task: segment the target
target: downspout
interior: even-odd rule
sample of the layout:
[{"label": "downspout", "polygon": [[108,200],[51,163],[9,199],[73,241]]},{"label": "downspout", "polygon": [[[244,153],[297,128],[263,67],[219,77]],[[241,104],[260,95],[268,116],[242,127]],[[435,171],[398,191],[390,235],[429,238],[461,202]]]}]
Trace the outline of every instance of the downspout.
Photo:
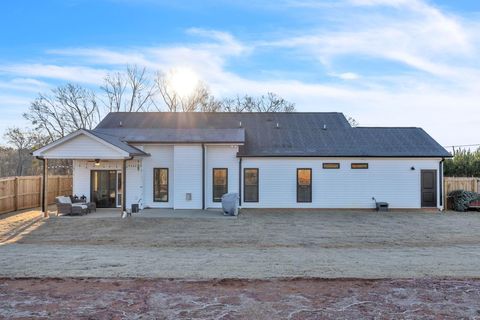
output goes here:
[{"label": "downspout", "polygon": [[206,144],[202,143],[202,210],[205,210],[205,145]]},{"label": "downspout", "polygon": [[241,207],[242,203],[242,178],[242,157],[239,157],[239,207]]},{"label": "downspout", "polygon": [[440,203],[439,203],[443,210],[445,210],[445,208],[443,206],[444,202],[443,185],[444,181],[443,176],[443,164],[445,159],[443,157],[442,159],[439,163],[439,176],[440,184],[439,182]]}]

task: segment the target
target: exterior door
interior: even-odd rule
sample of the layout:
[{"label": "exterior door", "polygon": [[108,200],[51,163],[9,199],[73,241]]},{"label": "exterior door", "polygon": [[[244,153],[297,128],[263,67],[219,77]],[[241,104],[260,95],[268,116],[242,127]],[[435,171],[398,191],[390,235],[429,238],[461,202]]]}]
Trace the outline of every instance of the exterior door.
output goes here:
[{"label": "exterior door", "polygon": [[421,207],[437,207],[437,170],[421,170]]},{"label": "exterior door", "polygon": [[112,208],[116,207],[116,200],[117,192],[116,188],[117,182],[117,171],[111,170],[91,170],[91,201],[96,203],[97,208]]}]

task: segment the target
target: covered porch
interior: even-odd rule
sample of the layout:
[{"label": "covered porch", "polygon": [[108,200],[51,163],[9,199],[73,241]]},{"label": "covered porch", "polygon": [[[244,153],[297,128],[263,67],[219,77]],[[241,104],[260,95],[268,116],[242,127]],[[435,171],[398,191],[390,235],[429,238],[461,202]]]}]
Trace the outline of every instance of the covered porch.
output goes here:
[{"label": "covered porch", "polygon": [[82,129],[35,151],[33,155],[43,162],[42,209],[45,218],[49,215],[45,190],[48,190],[48,172],[49,160],[56,159],[72,160],[73,172],[73,194],[64,196],[75,196],[83,198],[88,202],[95,202],[98,208],[106,208],[124,211],[133,203],[141,202],[141,191],[137,189],[135,195],[127,193],[127,180],[137,181],[141,175],[141,158],[149,155],[141,150],[127,144],[112,136],[101,136],[91,131]]}]

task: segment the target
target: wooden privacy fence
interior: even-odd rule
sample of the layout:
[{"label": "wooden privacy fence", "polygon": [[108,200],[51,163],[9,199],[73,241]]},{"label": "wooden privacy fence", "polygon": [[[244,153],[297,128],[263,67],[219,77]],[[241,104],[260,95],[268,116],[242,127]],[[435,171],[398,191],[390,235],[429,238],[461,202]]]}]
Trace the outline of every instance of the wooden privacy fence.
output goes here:
[{"label": "wooden privacy fence", "polygon": [[[35,208],[41,206],[42,178],[41,176],[20,176],[14,177],[0,178],[0,214],[23,209]],[[72,176],[48,176],[48,203],[52,205],[55,201],[55,197],[61,195],[68,195],[72,194]]]},{"label": "wooden privacy fence", "polygon": [[[444,177],[444,198],[447,202],[447,196],[451,191],[460,190],[475,192],[479,193],[480,187],[480,178],[472,177]],[[447,207],[448,209],[448,202]]]}]

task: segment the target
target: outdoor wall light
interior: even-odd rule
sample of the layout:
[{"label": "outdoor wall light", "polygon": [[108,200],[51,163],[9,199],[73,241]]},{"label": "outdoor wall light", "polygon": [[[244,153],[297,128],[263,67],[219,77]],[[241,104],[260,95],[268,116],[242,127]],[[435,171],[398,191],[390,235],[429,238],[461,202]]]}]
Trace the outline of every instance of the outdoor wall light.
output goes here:
[{"label": "outdoor wall light", "polygon": [[100,164],[100,159],[95,159],[95,166],[99,166]]},{"label": "outdoor wall light", "polygon": [[410,168],[413,172],[415,169],[415,167],[413,166]]}]

